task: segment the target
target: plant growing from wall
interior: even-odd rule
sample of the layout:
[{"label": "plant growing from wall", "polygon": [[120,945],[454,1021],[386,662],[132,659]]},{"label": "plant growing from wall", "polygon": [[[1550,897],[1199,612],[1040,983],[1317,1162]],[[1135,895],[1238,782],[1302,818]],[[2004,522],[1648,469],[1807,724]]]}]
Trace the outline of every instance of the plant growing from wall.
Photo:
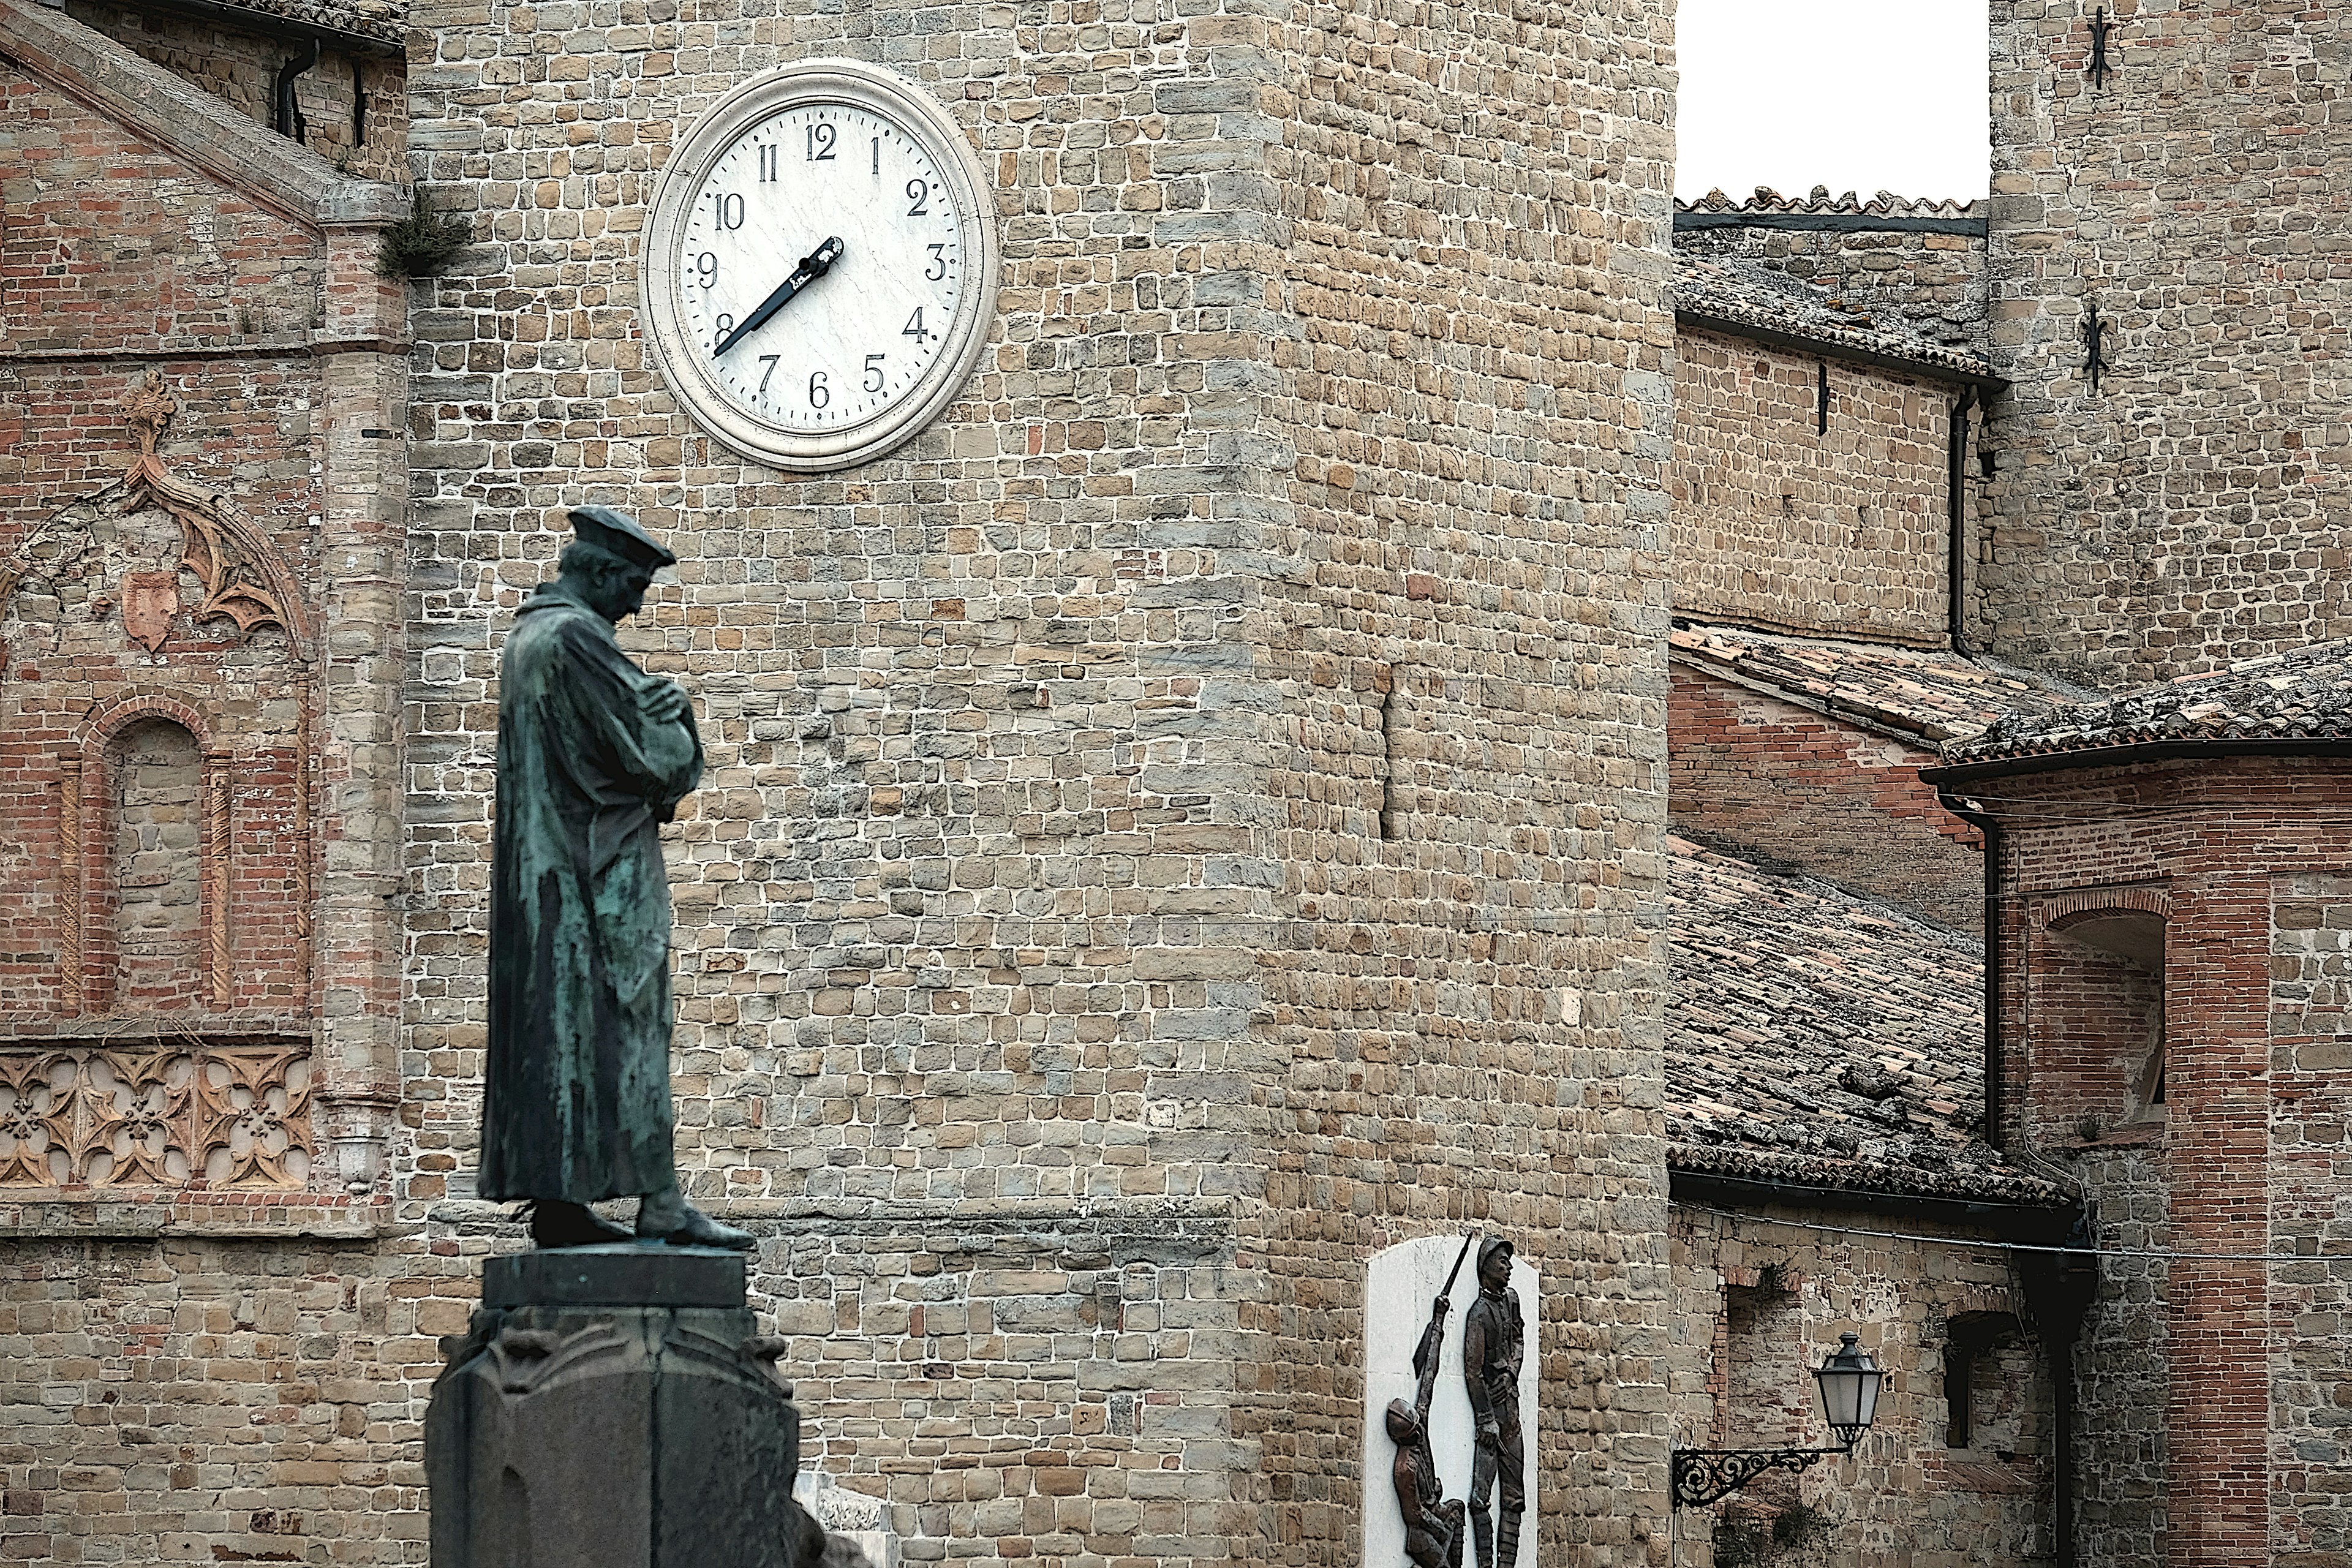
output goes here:
[{"label": "plant growing from wall", "polygon": [[1769,1564],[1798,1559],[1830,1542],[1834,1521],[1827,1512],[1801,1500],[1775,1513],[1731,1515],[1719,1519],[1715,1528],[1713,1557],[1716,1568],[1766,1568]]},{"label": "plant growing from wall", "polygon": [[377,270],[381,276],[414,279],[431,275],[446,266],[472,238],[471,222],[463,216],[443,214],[434,207],[421,186],[415,193],[411,215],[388,226],[383,234]]}]

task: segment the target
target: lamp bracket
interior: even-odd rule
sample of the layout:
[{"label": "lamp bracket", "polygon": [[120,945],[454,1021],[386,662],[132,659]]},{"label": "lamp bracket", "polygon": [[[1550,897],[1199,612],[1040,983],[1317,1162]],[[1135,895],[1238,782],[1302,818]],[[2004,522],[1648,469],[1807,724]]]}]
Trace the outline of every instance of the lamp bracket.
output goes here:
[{"label": "lamp bracket", "polygon": [[1821,1448],[1737,1449],[1675,1448],[1671,1458],[1671,1479],[1674,1507],[1706,1506],[1720,1500],[1771,1470],[1802,1471],[1826,1457],[1843,1456],[1853,1451],[1850,1446]]}]

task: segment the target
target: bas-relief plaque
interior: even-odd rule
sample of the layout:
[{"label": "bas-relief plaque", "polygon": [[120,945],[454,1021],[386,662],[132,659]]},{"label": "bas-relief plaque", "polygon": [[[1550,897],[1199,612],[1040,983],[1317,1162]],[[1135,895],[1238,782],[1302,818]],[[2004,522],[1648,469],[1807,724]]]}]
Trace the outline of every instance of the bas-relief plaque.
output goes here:
[{"label": "bas-relief plaque", "polygon": [[[1412,1404],[1418,1392],[1412,1355],[1430,1320],[1432,1309],[1468,1237],[1458,1234],[1401,1242],[1376,1255],[1368,1265],[1365,1299],[1365,1384],[1361,1510],[1362,1568],[1408,1568],[1405,1531],[1391,1478],[1397,1449],[1388,1434],[1383,1414],[1391,1399]],[[1445,1498],[1466,1499],[1471,1494],[1476,1429],[1463,1374],[1463,1321],[1477,1294],[1475,1245],[1452,1289],[1428,1425],[1429,1436]],[[1509,1288],[1517,1294],[1527,1339],[1518,1381],[1527,1463],[1527,1510],[1514,1561],[1501,1568],[1535,1568],[1541,1457],[1537,1429],[1537,1370],[1540,1357],[1540,1275],[1532,1266],[1514,1257]],[[1465,1568],[1475,1563],[1475,1553],[1465,1550]]]}]

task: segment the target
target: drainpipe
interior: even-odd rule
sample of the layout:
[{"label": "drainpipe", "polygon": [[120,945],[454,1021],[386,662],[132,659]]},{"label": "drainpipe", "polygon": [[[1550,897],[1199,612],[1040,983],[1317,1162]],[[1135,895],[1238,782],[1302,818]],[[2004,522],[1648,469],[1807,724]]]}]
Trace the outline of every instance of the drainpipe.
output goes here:
[{"label": "drainpipe", "polygon": [[1983,1071],[1985,1089],[1985,1142],[1997,1150],[2004,1147],[2003,1118],[2005,1089],[2002,1031],[2001,903],[1999,892],[2002,840],[2000,820],[1972,801],[1939,790],[1940,805],[1980,831],[1983,848],[1983,915],[1985,947],[1983,1006]]},{"label": "drainpipe", "polygon": [[299,143],[305,140],[307,127],[296,100],[294,86],[296,79],[318,65],[320,56],[320,45],[316,37],[306,40],[304,51],[288,61],[277,73],[275,79],[273,128],[278,133]]},{"label": "drainpipe", "polygon": [[[2043,1344],[2053,1386],[2053,1423],[2052,1462],[2052,1557],[2055,1568],[2074,1568],[2079,1561],[2075,1538],[2075,1468],[2073,1445],[2076,1398],[2074,1352],[2100,1283],[2095,1255],[2087,1252],[2012,1253],[2025,1291],[2027,1305]],[[2063,1246],[2088,1247],[2091,1233],[2088,1214],[2079,1213]]]},{"label": "drainpipe", "polygon": [[1948,510],[1948,631],[1951,648],[1964,657],[1971,652],[1967,637],[1964,593],[1966,530],[1964,516],[1966,495],[1964,470],[1968,442],[1968,416],[1979,403],[1978,389],[1965,386],[1953,405],[1948,433],[1947,493]]}]

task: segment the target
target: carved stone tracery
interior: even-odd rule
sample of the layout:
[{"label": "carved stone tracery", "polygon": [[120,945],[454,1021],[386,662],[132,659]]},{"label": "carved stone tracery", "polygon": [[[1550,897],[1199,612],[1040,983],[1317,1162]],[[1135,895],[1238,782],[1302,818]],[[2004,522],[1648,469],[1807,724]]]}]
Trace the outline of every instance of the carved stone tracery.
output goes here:
[{"label": "carved stone tracery", "polygon": [[230,1046],[142,1039],[135,1042],[0,1047],[0,1188],[188,1186],[299,1189],[305,1185],[314,1146],[310,1122],[311,1050],[307,1041]]}]

